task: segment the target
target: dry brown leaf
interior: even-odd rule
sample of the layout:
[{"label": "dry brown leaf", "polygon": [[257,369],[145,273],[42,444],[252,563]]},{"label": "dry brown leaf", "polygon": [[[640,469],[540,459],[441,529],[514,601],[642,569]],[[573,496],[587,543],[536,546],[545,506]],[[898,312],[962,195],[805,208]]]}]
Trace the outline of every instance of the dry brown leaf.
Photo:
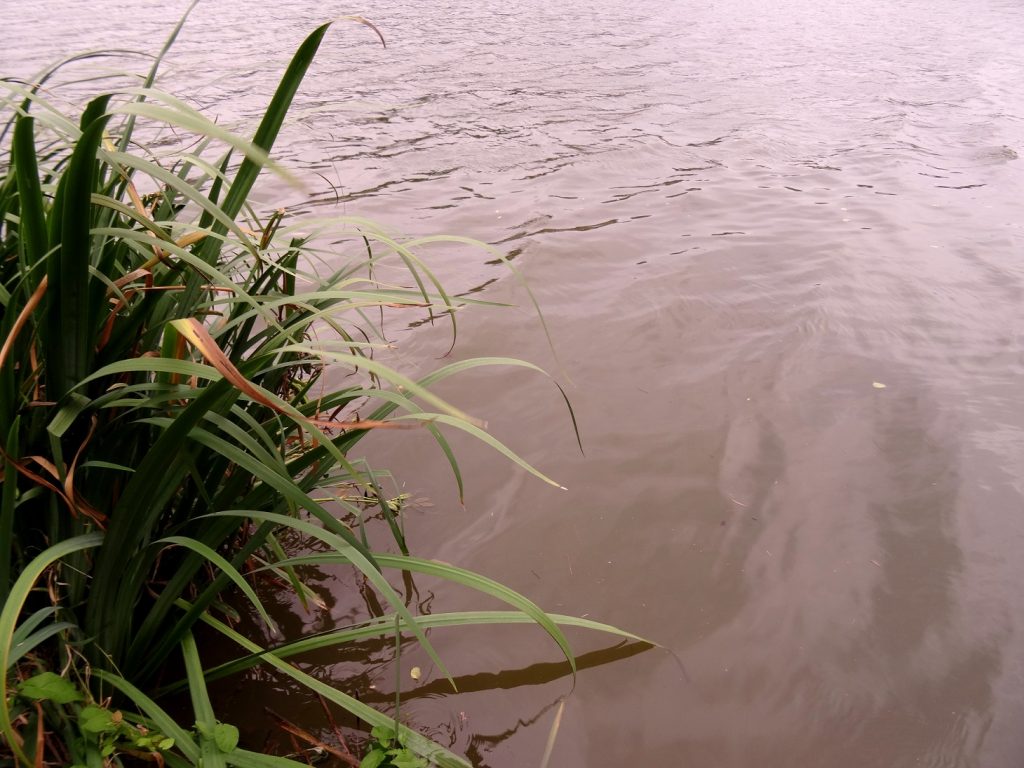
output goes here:
[{"label": "dry brown leaf", "polygon": [[324,428],[345,430],[387,428],[410,428],[406,425],[392,422],[371,420],[341,421],[324,420],[305,417],[291,409],[284,408],[266,396],[246,378],[238,370],[201,323],[193,318],[174,320],[172,324],[224,378],[255,401],[280,413],[300,419],[313,426]]}]

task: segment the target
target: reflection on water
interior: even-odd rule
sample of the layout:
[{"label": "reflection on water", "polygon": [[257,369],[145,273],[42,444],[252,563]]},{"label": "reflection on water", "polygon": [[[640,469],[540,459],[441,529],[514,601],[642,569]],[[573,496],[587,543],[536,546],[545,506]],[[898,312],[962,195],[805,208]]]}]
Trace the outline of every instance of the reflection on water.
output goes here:
[{"label": "reflection on water", "polygon": [[[458,505],[442,459],[420,435],[369,448],[434,508],[409,511],[408,532],[413,551],[478,569],[524,591],[546,608],[619,624],[666,646],[582,671],[567,704],[553,760],[567,767],[642,764],[737,766],[1018,766],[1024,758],[1024,550],[1023,253],[1024,7],[1004,0],[715,2],[598,0],[566,3],[373,0],[360,10],[382,27],[390,46],[383,51],[359,28],[332,32],[304,87],[279,154],[311,178],[306,193],[266,183],[260,199],[296,213],[349,213],[376,218],[410,235],[455,231],[492,242],[525,272],[545,309],[561,362],[553,361],[537,322],[526,311],[465,312],[456,355],[511,354],[537,360],[568,379],[587,454],[580,456],[556,390],[524,372],[472,373],[443,391],[571,490],[555,493],[455,436],[469,487],[466,510]],[[436,643],[458,680],[494,679],[455,696],[445,693],[424,658],[408,654],[428,675],[409,695],[408,717],[485,766],[536,765],[567,679],[527,672],[557,664],[557,650],[540,630],[518,628],[437,632]],[[187,94],[227,124],[246,122],[265,103],[288,53],[326,11],[305,2],[201,4],[169,62],[165,87],[188,82]],[[0,54],[1,69],[22,75],[57,52],[97,45],[96,2],[35,2],[8,8],[14,45]],[[455,294],[527,303],[505,266],[486,253],[429,247],[424,253]],[[294,613],[291,629],[319,630],[380,611],[370,592],[341,572],[320,584],[329,612],[311,621]],[[308,661],[323,675],[351,675],[371,699],[394,689],[388,644],[366,644],[363,659],[323,655]],[[102,11],[121,44],[150,48],[179,9],[126,0]],[[414,323],[390,328],[403,363],[426,370],[447,350],[447,329]],[[418,582],[405,592],[426,610],[460,610],[481,605],[457,588]],[[582,657],[602,651],[602,638],[573,633]],[[295,712],[319,724],[318,704],[294,694]]]}]

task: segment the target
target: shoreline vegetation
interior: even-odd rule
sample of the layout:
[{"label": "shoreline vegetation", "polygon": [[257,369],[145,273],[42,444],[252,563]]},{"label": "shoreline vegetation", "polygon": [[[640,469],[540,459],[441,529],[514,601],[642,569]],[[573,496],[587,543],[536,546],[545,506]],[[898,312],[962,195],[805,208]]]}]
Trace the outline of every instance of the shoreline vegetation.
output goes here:
[{"label": "shoreline vegetation", "polygon": [[[394,639],[397,661],[404,641],[417,641],[452,689],[455,684],[426,634],[436,627],[534,622],[553,639],[574,675],[577,665],[562,627],[580,627],[641,643],[642,639],[597,622],[546,613],[526,597],[479,574],[409,554],[399,509],[385,489],[391,478],[348,454],[369,430],[428,430],[447,459],[461,495],[463,479],[444,430],[465,431],[545,482],[554,483],[488,434],[482,423],[431,392],[432,384],[483,366],[510,365],[544,372],[527,362],[502,358],[463,359],[415,381],[376,359],[389,346],[375,313],[417,311],[456,327],[457,303],[410,247],[367,221],[350,217],[309,225],[251,205],[250,193],[262,170],[293,180],[269,155],[292,101],[331,23],[314,30],[296,52],[251,141],[225,130],[154,84],[160,63],[188,17],[186,11],[139,87],[98,95],[75,117],[56,107],[45,84],[68,59],[27,83],[3,79],[0,182],[0,469],[0,766],[178,766],[282,768],[306,763],[245,749],[229,714],[214,712],[206,686],[211,680],[264,664],[351,714],[371,728],[367,754],[338,758],[365,768],[469,765],[466,760],[400,723],[400,702],[386,715],[299,669],[287,659],[306,650],[372,638]],[[315,637],[281,637],[256,592],[261,582],[287,585],[304,605],[312,595],[301,580],[304,567],[342,563],[357,569],[385,607],[386,615]],[[505,604],[508,610],[414,615],[389,579],[418,573],[458,583]],[[248,601],[276,640],[272,651],[231,626],[230,601]],[[196,629],[237,648],[237,658],[215,668],[205,667]],[[147,147],[141,135],[168,126],[190,142],[174,152]],[[281,540],[288,531],[318,542],[317,554],[289,554]],[[171,716],[163,698],[185,692],[194,715],[185,723]],[[317,272],[326,238],[348,244],[332,247],[330,275]],[[326,367],[346,373],[338,390],[325,387]],[[383,281],[381,266],[401,267],[404,279]],[[387,542],[370,542],[368,523],[390,534]],[[540,762],[547,765],[559,718]],[[349,18],[378,33],[366,19]]]}]

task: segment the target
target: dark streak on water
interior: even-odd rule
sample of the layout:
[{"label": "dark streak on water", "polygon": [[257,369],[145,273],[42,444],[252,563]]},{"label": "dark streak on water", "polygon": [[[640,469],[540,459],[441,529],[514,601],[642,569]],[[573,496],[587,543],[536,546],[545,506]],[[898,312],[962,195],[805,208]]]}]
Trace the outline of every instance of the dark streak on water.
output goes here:
[{"label": "dark streak on water", "polygon": [[[1024,360],[1024,160],[1024,6],[1014,0],[766,1],[404,2],[373,0],[360,9],[385,30],[386,52],[358,27],[334,32],[312,70],[284,139],[282,157],[310,173],[311,193],[264,186],[267,203],[315,213],[342,211],[379,219],[409,234],[451,232],[476,236],[513,252],[546,309],[588,450],[579,457],[556,390],[519,372],[472,376],[444,390],[571,491],[554,492],[459,440],[470,486],[466,512],[457,506],[438,453],[418,438],[376,453],[436,507],[409,513],[415,551],[474,567],[522,589],[547,608],[610,621],[657,640],[682,659],[657,650],[580,672],[553,758],[560,766],[1019,766],[1024,760],[1024,399],[1021,389]],[[536,630],[441,632],[434,637],[456,676],[508,670],[505,681],[454,697],[427,681],[431,694],[411,698],[406,715],[488,766],[537,765],[564,679],[548,682],[514,672],[557,659],[554,647]],[[300,36],[329,14],[318,3],[225,1],[201,6],[169,63],[168,89],[187,81],[190,97],[229,124],[255,115]],[[110,43],[155,46],[177,7],[90,2],[8,3],[3,70],[24,73],[56,52]],[[509,353],[556,366],[530,313],[472,311],[456,354]],[[504,267],[487,255],[437,249],[429,256],[455,293],[527,303]],[[442,330],[392,328],[406,361],[425,368],[447,347]],[[461,592],[424,582],[420,598],[431,611],[479,605]],[[387,647],[376,647],[364,681],[390,691]],[[361,615],[340,580],[330,600],[340,623]],[[348,671],[352,659],[321,653],[314,669]],[[580,652],[597,652],[602,638],[574,634]]]}]

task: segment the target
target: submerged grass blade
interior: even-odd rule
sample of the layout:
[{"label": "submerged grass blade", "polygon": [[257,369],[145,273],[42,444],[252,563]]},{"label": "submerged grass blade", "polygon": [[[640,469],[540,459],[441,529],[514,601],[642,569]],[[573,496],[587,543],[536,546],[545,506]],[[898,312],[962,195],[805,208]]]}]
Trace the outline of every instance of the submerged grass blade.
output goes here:
[{"label": "submerged grass blade", "polygon": [[[496,598],[516,608],[530,621],[542,627],[556,642],[575,672],[574,657],[567,640],[555,620],[532,601],[514,590],[486,576],[445,563],[406,556],[374,553],[374,560],[383,567],[425,574],[463,585]],[[656,645],[640,637],[597,622],[563,616],[559,618],[567,625],[598,630],[641,642]],[[329,562],[342,562],[347,560],[347,553],[340,552],[336,554],[324,554],[307,557],[291,558],[283,563],[290,565],[323,564]],[[505,623],[508,619],[501,613],[491,614],[495,620],[479,623]],[[475,613],[466,616],[485,617],[488,613]]]},{"label": "submerged grass blade", "polygon": [[540,768],[548,768],[550,759],[559,730],[565,706],[565,700],[563,697],[559,702],[546,744],[545,750],[540,763]]},{"label": "submerged grass blade", "polygon": [[343,554],[350,563],[361,571],[366,578],[383,596],[416,636],[425,651],[444,676],[455,687],[454,680],[423,631],[416,624],[414,618],[401,598],[381,574],[376,563],[362,554],[362,547],[322,528],[305,521],[274,513],[261,512],[253,510],[231,510],[212,514],[208,517],[244,517],[272,523],[300,531],[316,538],[335,549],[339,554]]},{"label": "submerged grass blade", "polygon": [[[265,663],[282,672],[305,687],[346,710],[371,726],[393,727],[394,720],[331,686],[301,671],[212,617],[204,614],[202,621],[250,653],[259,654]],[[433,741],[402,725],[399,729],[408,747],[429,760],[441,768],[470,768],[470,764]],[[188,605],[182,600],[182,605]]]},{"label": "submerged grass blade", "polygon": [[[272,647],[267,650],[282,659],[325,648],[337,647],[367,639],[385,637],[394,631],[394,614],[378,618],[359,626],[317,633]],[[480,625],[504,625],[535,624],[533,617],[518,611],[466,611],[416,616],[416,622],[423,630]],[[560,627],[571,627],[608,634],[655,647],[661,647],[654,642],[601,622],[561,614],[547,613],[548,617]],[[251,654],[207,669],[205,677],[209,682],[248,669],[260,663],[261,654]],[[295,565],[321,565],[345,561],[328,555],[289,559],[285,562]],[[185,689],[186,683],[182,681],[165,687],[162,692],[170,694]]]},{"label": "submerged grass blade", "polygon": [[550,617],[532,601],[509,587],[482,575],[441,562],[424,560],[412,557],[378,554],[374,556],[381,566],[430,575],[460,584],[498,599],[518,609],[528,616],[546,631],[558,645],[575,673],[575,659],[565,635]]}]

